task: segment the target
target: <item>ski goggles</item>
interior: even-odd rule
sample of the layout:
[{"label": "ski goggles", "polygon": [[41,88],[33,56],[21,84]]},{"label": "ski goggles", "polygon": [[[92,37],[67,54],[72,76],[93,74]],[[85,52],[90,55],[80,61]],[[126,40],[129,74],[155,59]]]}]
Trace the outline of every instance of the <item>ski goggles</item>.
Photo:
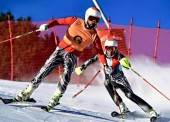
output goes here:
[{"label": "ski goggles", "polygon": [[100,20],[100,18],[92,16],[88,16],[90,17],[88,18],[90,21],[94,21],[95,20],[97,24]]},{"label": "ski goggles", "polygon": [[118,48],[117,47],[113,46],[107,46],[106,45],[105,50],[110,50],[114,51]]}]

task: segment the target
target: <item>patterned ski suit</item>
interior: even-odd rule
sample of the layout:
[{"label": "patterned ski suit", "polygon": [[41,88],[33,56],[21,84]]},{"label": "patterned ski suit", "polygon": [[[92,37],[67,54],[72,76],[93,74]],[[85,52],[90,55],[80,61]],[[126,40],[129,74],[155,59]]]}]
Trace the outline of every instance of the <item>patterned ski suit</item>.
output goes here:
[{"label": "patterned ski suit", "polygon": [[74,17],[70,17],[66,18],[63,18],[49,21],[48,23],[48,27],[50,28],[57,25],[65,25],[69,26],[63,39],[59,44],[59,45],[53,53],[45,63],[44,65],[33,79],[31,82],[34,88],[37,88],[39,85],[47,75],[49,75],[52,70],[57,67],[61,64],[63,65],[63,73],[62,78],[59,82],[57,89],[59,89],[60,90],[62,94],[66,91],[67,86],[70,81],[70,77],[76,66],[78,58],[81,53],[88,45],[93,43],[94,46],[100,59],[100,60],[103,64],[106,63],[106,60],[102,50],[101,43],[101,42],[97,34],[97,31],[94,29],[88,30],[90,29],[86,29],[85,24],[83,19]]},{"label": "patterned ski suit", "polygon": [[[122,70],[122,67],[119,62],[120,59],[124,58],[124,55],[119,52],[117,52],[117,54],[112,58],[107,58],[107,55],[106,58],[107,64],[112,70],[111,74],[104,69],[105,75],[105,79],[104,84],[112,99],[115,103],[118,106],[122,101],[122,99],[116,91],[117,88],[121,89],[121,90],[125,95],[128,98],[135,103],[145,112],[149,113],[149,111],[153,108],[150,105],[138,96],[135,94],[133,92],[130,85],[127,80]],[[84,70],[91,64],[98,60],[98,56],[96,54],[95,56],[88,60],[82,65],[82,69],[84,69]]]}]

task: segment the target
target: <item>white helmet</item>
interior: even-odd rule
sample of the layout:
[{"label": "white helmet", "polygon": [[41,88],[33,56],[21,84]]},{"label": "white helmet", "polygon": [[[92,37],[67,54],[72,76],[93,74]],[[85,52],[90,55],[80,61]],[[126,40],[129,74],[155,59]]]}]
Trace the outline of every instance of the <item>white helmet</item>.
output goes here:
[{"label": "white helmet", "polygon": [[[105,43],[104,48],[105,52],[104,50],[105,55],[109,58],[111,58],[117,53],[118,49],[118,42],[115,40],[111,40],[113,41],[106,40]],[[113,51],[111,55],[108,55],[106,51],[106,47],[116,47],[116,50],[114,52]]]},{"label": "white helmet", "polygon": [[107,46],[111,47],[110,46],[118,47],[118,42],[116,40],[112,41],[106,40],[105,43],[105,47]]},{"label": "white helmet", "polygon": [[100,10],[94,7],[91,7],[87,9],[85,15],[85,22],[86,24],[89,18],[89,16],[91,16],[101,18],[101,15]]}]

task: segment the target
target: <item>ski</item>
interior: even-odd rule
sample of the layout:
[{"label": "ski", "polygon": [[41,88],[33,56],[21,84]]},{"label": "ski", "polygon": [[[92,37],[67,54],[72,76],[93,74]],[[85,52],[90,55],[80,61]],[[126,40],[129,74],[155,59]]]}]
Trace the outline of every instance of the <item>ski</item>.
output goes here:
[{"label": "ski", "polygon": [[158,117],[151,117],[150,120],[150,122],[155,122],[157,118]]},{"label": "ski", "polygon": [[161,117],[161,113],[157,114],[157,117],[155,117],[155,116],[150,118],[150,122],[156,122],[158,118],[159,119]]},{"label": "ski", "polygon": [[49,112],[52,108],[53,107],[47,106],[42,106],[41,109],[47,112]]},{"label": "ski", "polygon": [[134,112],[130,112],[130,111],[126,113],[124,113],[122,114],[115,111],[114,110],[111,114],[112,117],[122,117],[122,115],[124,115],[129,114]]},{"label": "ski", "polygon": [[112,117],[116,117],[121,116],[123,115],[115,111],[114,110],[111,114]]},{"label": "ski", "polygon": [[[111,114],[112,117],[116,117],[121,118],[122,116],[122,114],[119,113],[115,111],[114,110]],[[158,113],[158,117],[151,117],[150,120],[150,122],[156,122],[156,121],[158,118],[159,116],[160,118],[160,113],[159,115]],[[128,113],[123,113],[123,117],[125,115],[127,115],[132,113],[134,112],[126,112]]]},{"label": "ski", "polygon": [[[41,106],[41,109],[47,112],[48,112],[54,108],[49,105],[47,106]],[[60,104],[61,103],[57,103],[56,106]]]},{"label": "ski", "polygon": [[33,98],[30,98],[24,101],[18,101],[17,99],[13,98],[1,98],[0,96],[0,100],[5,104],[15,103],[20,102],[28,102],[35,103],[37,101]]}]

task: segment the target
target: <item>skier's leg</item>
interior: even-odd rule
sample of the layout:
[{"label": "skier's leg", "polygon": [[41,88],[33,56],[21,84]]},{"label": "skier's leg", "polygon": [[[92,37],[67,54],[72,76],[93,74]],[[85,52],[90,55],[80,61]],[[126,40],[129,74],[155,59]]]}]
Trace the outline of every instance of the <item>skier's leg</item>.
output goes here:
[{"label": "skier's leg", "polygon": [[65,55],[65,58],[63,66],[63,75],[61,77],[60,81],[56,90],[52,98],[51,98],[50,102],[48,106],[53,107],[58,104],[59,104],[59,101],[62,96],[66,90],[68,83],[69,85],[71,75],[75,68],[77,64],[77,57],[75,55],[67,53],[69,54]]},{"label": "skier's leg", "polygon": [[135,94],[133,92],[130,85],[125,77],[123,79],[124,85],[120,85],[119,83],[119,88],[124,92],[125,96],[135,103],[145,112],[151,115],[152,116],[157,116],[157,114],[155,110],[145,101],[141,98]]},{"label": "skier's leg", "polygon": [[144,100],[132,92],[126,92],[125,96],[126,94],[126,98],[127,97],[132,101],[138,105],[143,111],[147,113],[151,116],[155,116],[156,118],[157,114],[156,111],[151,107],[153,106],[151,106]]},{"label": "skier's leg", "polygon": [[118,87],[116,85],[115,83],[113,88],[113,85],[106,80],[105,80],[104,84],[106,88],[109,93],[109,95],[110,95],[112,99],[115,103],[117,106],[117,107],[121,107],[120,108],[121,113],[125,113],[129,112],[129,110],[126,106],[122,99],[119,95],[116,90],[113,89]]},{"label": "skier's leg", "polygon": [[33,92],[40,84],[45,77],[55,68],[62,62],[63,62],[63,58],[61,58],[62,56],[60,55],[63,55],[63,50],[60,49],[62,48],[57,47],[55,51],[53,53],[48,60],[47,59],[44,65],[33,79],[29,85],[22,91],[17,95],[16,99],[19,101],[23,101],[29,98]]},{"label": "skier's leg", "polygon": [[118,104],[122,102],[122,99],[117,92],[116,90],[115,93],[112,85],[107,79],[104,81],[104,84],[108,92],[112,99],[118,107],[120,105]]}]

